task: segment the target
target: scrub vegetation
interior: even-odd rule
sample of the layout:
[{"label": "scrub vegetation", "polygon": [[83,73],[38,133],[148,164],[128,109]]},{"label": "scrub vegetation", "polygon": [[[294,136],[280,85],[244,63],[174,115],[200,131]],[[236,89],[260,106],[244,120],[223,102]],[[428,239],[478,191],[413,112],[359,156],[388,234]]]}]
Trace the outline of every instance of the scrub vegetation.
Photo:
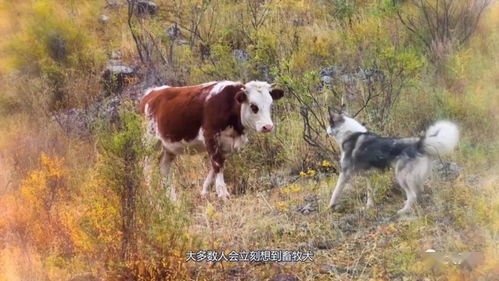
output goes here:
[{"label": "scrub vegetation", "polygon": [[[153,2],[130,0],[36,0],[16,1],[0,0],[0,276],[0,280],[439,280],[499,280],[499,114],[499,2],[479,0],[454,1],[448,0],[313,0],[157,0]],[[142,138],[145,129],[136,110],[137,97],[149,86],[166,84],[176,86],[202,83],[214,80],[266,80],[285,90],[285,96],[273,108],[274,133],[267,135],[250,133],[247,147],[229,157],[225,172],[231,198],[225,201],[217,199],[213,189],[208,199],[199,197],[202,184],[208,172],[206,154],[182,156],[175,162],[171,184],[176,186],[178,201],[172,201],[162,185],[157,164],[152,179],[143,175],[144,158],[158,159],[158,150]],[[339,148],[325,133],[328,105],[339,110],[342,104],[372,131],[385,136],[418,136],[434,120],[449,119],[459,124],[462,135],[456,152],[436,161],[433,179],[429,182],[417,207],[406,217],[394,216],[405,200],[391,173],[373,175],[375,209],[365,209],[365,183],[359,180],[343,196],[342,210],[332,213],[326,207],[337,179]],[[261,250],[313,250],[313,261],[292,263],[254,262],[186,262],[188,251],[213,250],[220,252]]]}]

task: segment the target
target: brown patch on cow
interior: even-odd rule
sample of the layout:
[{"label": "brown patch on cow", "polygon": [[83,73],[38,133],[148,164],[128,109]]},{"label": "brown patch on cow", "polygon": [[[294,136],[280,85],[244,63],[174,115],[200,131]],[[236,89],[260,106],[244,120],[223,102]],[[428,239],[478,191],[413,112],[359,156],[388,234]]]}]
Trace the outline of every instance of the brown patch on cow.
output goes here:
[{"label": "brown patch on cow", "polygon": [[139,105],[140,112],[144,114],[147,104],[148,108],[149,118],[153,118],[156,122],[159,133],[162,138],[170,142],[190,141],[196,138],[202,126],[207,150],[211,157],[213,169],[217,174],[223,167],[225,158],[219,142],[219,136],[222,131],[229,127],[233,127],[235,132],[241,136],[244,132],[244,128],[241,122],[240,112],[241,108],[241,102],[245,100],[239,100],[241,89],[244,89],[244,85],[238,83],[233,85],[227,85],[220,92],[211,94],[209,93],[216,84],[182,87],[173,87],[155,90],[143,97]]},{"label": "brown patch on cow", "polygon": [[144,97],[142,99],[139,106],[141,113],[145,114],[145,108],[147,104],[149,108],[149,114],[156,120],[161,137],[172,142],[177,142],[182,140],[189,141],[196,137],[203,121],[203,113],[204,102],[213,85],[205,86],[201,85],[196,86],[180,87],[172,87],[153,91]]}]

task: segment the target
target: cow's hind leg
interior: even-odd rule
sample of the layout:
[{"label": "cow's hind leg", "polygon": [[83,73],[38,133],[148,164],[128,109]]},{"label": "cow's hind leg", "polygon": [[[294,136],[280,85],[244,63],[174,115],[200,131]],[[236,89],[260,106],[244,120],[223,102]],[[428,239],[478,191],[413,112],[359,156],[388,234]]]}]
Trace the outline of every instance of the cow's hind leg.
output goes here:
[{"label": "cow's hind leg", "polygon": [[167,189],[169,185],[170,187],[170,196],[171,200],[176,201],[177,197],[174,185],[172,184],[171,175],[171,165],[175,158],[175,154],[172,154],[171,152],[164,150],[161,157],[160,162],[160,172],[162,176],[163,180],[163,186]]}]

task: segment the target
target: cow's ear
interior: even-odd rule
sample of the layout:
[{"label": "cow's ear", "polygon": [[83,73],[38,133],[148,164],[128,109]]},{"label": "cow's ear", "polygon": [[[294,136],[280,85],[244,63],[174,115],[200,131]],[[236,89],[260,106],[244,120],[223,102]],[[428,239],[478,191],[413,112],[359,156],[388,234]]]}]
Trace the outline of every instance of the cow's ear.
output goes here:
[{"label": "cow's ear", "polygon": [[247,101],[247,93],[246,95],[245,91],[241,90],[242,91],[237,92],[235,96],[236,101],[240,103],[241,104]]},{"label": "cow's ear", "polygon": [[284,93],[285,92],[281,89],[275,88],[270,91],[271,97],[272,95],[273,100],[277,100],[283,97]]}]

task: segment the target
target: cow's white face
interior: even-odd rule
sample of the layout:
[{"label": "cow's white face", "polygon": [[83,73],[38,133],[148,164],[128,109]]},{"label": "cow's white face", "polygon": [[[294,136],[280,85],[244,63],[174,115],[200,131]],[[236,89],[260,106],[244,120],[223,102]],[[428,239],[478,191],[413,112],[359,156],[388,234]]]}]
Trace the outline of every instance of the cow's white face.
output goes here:
[{"label": "cow's white face", "polygon": [[238,93],[237,99],[241,104],[241,121],[243,126],[251,128],[259,132],[267,133],[272,131],[273,127],[273,123],[271,117],[271,107],[274,100],[280,99],[283,95],[283,91],[280,89],[271,89],[271,85],[265,82],[255,81],[246,82],[243,92]]}]

